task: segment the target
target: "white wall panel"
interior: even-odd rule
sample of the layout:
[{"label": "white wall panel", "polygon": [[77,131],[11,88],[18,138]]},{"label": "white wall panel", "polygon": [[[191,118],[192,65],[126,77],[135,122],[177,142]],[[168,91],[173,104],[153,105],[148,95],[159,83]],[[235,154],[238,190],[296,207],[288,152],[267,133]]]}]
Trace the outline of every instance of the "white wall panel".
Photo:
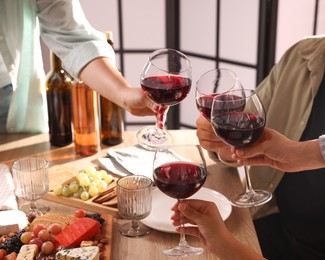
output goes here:
[{"label": "white wall panel", "polygon": [[292,45],[303,38],[312,35],[313,33],[314,16],[315,2],[314,0],[279,0],[278,13],[277,31],[276,50],[276,63],[280,59],[285,51]]},{"label": "white wall panel", "polygon": [[119,48],[118,25],[118,11],[117,0],[79,0],[82,6],[85,14],[88,20],[92,26],[98,30],[103,32],[109,30],[113,32],[114,44],[115,48]]},{"label": "white wall panel", "polygon": [[187,51],[207,55],[216,56],[216,10],[217,9],[215,0],[206,0],[202,1],[192,0],[180,0],[180,28],[180,50]]},{"label": "white wall panel", "polygon": [[210,70],[215,68],[215,62],[213,61],[197,58],[193,57],[189,57],[191,61],[192,65],[192,83],[191,90],[188,96],[180,105],[180,119],[181,123],[189,125],[195,127],[195,122],[196,120],[199,115],[199,113],[196,106],[195,97],[195,93],[196,83],[201,75]]},{"label": "white wall panel", "polygon": [[220,67],[226,68],[232,70],[237,76],[241,82],[244,88],[251,89],[255,89],[256,87],[256,69],[252,69],[252,68],[234,65],[222,63],[220,63]]},{"label": "white wall panel", "polygon": [[165,47],[165,37],[166,33],[165,24],[165,0],[122,0],[123,18],[123,24],[124,30],[123,34],[124,40],[124,48],[131,49],[156,49]]},{"label": "white wall panel", "polygon": [[258,32],[259,4],[258,0],[225,0],[221,2],[220,37],[220,58],[229,59],[248,63],[255,64],[257,60]]}]

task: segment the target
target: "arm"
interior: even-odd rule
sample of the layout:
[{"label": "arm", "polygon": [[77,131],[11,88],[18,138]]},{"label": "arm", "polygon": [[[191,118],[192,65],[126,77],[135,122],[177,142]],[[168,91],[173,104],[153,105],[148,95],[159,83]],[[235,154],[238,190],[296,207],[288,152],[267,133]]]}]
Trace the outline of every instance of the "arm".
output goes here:
[{"label": "arm", "polygon": [[221,259],[230,259],[237,260],[248,259],[252,260],[257,259],[265,259],[252,249],[235,239],[227,229],[222,219],[215,203],[201,200],[186,200],[177,204],[172,208],[175,212],[172,218],[174,226],[179,226],[181,217],[182,216],[182,222],[197,225],[197,227],[186,227],[182,228],[178,227],[176,231],[182,231],[186,234],[198,237],[200,238],[206,248]]},{"label": "arm", "polygon": [[133,114],[140,116],[154,115],[160,112],[159,110],[164,108],[156,106],[143,95],[141,88],[132,88],[119,72],[115,66],[115,54],[112,48],[107,42],[104,34],[94,29],[88,22],[78,0],[37,0],[37,4],[38,16],[40,23],[41,34],[42,38],[49,48],[53,50],[61,59],[65,68],[74,78],[78,78],[84,81],[87,85],[95,90],[101,95],[107,98]]},{"label": "arm", "polygon": [[[320,147],[320,140],[313,140],[301,142],[293,141],[273,129],[265,128],[262,138],[255,144],[250,147],[238,149],[233,149],[234,154],[231,156],[243,165],[260,165],[269,166],[284,171],[291,172],[321,168],[325,167],[325,162]],[[325,146],[323,137],[321,139],[322,147]]]}]

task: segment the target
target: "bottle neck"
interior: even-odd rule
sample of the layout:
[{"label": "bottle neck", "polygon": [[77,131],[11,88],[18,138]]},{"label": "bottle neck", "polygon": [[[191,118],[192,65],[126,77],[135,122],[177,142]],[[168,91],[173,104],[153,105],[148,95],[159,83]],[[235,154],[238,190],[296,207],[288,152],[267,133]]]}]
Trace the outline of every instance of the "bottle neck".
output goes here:
[{"label": "bottle neck", "polygon": [[62,69],[62,63],[59,57],[55,55],[52,51],[51,58],[51,62],[52,70],[58,72],[60,72]]}]

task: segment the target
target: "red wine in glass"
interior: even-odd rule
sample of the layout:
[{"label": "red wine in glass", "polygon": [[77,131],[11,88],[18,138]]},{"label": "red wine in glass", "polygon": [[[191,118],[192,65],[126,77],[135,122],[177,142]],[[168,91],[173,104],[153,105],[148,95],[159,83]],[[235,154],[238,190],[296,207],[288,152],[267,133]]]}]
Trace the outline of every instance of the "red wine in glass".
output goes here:
[{"label": "red wine in glass", "polygon": [[[226,93],[227,96],[223,99],[219,97],[214,97],[211,112],[211,124],[215,133],[220,137],[223,142],[232,147],[246,147],[251,145],[259,139],[263,132],[266,118],[264,108],[258,96],[254,90],[246,89],[240,90],[232,90]],[[244,166],[246,189],[244,193],[235,195],[230,199],[231,205],[239,207],[253,207],[265,204],[272,198],[272,194],[266,190],[254,190],[251,183],[247,166]],[[234,99],[229,99],[230,95],[238,97]],[[223,110],[220,113],[219,109]]]},{"label": "red wine in glass", "polygon": [[140,78],[140,84],[143,92],[152,102],[167,109],[156,114],[156,126],[146,126],[140,129],[136,134],[139,144],[146,149],[153,150],[157,147],[171,144],[173,140],[171,133],[164,129],[167,113],[170,106],[176,105],[186,98],[190,90],[192,81],[192,71],[190,59],[185,54],[173,49],[162,49],[154,51],[148,58],[142,71]]},{"label": "red wine in glass", "polygon": [[[207,169],[206,164],[201,146],[198,145],[182,144],[180,145],[175,145],[163,146],[156,149],[153,162],[153,179],[159,190],[168,196],[176,199],[180,202],[196,193],[203,185],[207,176]],[[195,255],[199,255],[204,252],[204,248],[190,246],[186,241],[185,234],[181,232],[179,244],[169,249],[164,250],[163,253],[167,256],[172,256],[181,257]],[[185,226],[180,218],[181,226]]]},{"label": "red wine in glass", "polygon": [[184,199],[190,197],[200,189],[204,183],[206,179],[207,174],[205,168],[199,165],[193,163],[183,162],[172,162],[161,165],[154,170],[154,180],[157,186],[162,192],[171,197],[177,199]]},{"label": "red wine in glass", "polygon": [[208,71],[202,75],[196,83],[196,90],[195,94],[196,98],[196,104],[199,111],[202,116],[209,121],[210,121],[212,102],[214,98],[225,93],[230,90],[241,89],[243,88],[236,74],[232,71],[228,69],[222,68],[214,69]]},{"label": "red wine in glass", "polygon": [[[221,114],[225,112],[232,111],[237,111],[239,112],[243,110],[245,106],[245,100],[238,96],[229,94],[210,94],[198,98],[196,104],[198,109],[203,117],[207,119],[209,121],[211,121],[211,111],[213,100],[215,98],[216,102],[214,106],[215,114]],[[223,102],[225,101],[230,101],[228,102]]]},{"label": "red wine in glass", "polygon": [[232,146],[237,147],[243,147],[248,146],[254,143],[261,135],[264,129],[265,121],[262,117],[257,116],[251,113],[241,112],[229,112],[231,113],[221,114],[213,118],[211,122],[214,130],[218,135],[221,138],[227,143]]},{"label": "red wine in glass", "polygon": [[175,105],[179,103],[184,99],[185,99],[188,94],[190,90],[191,83],[191,79],[182,76],[174,75],[163,75],[161,76],[152,76],[145,78],[141,81],[141,86],[145,94],[153,101],[157,104],[169,106]]}]

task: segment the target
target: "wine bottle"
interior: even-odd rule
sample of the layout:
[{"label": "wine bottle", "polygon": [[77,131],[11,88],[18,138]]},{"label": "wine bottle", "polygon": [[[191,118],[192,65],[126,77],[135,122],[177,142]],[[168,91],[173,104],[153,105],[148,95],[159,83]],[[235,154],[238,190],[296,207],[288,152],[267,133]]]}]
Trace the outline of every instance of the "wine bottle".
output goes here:
[{"label": "wine bottle", "polygon": [[48,110],[49,124],[49,138],[52,145],[60,147],[65,146],[72,143],[71,111],[71,91],[72,81],[69,75],[63,70],[60,58],[51,51],[51,71],[47,74],[46,83],[46,89]]},{"label": "wine bottle", "polygon": [[[105,145],[111,146],[112,145],[116,145],[122,142],[123,140],[124,123],[123,118],[123,111],[119,106],[102,96],[100,96],[100,102],[101,136],[101,143]],[[113,43],[113,37],[112,32],[108,31],[106,33],[107,42],[114,48]]]},{"label": "wine bottle", "polygon": [[72,92],[72,118],[74,133],[74,138],[75,152],[80,155],[85,156],[89,156],[96,153],[99,148],[99,135],[98,102],[98,93],[86,85],[83,81],[79,81],[75,80],[77,81],[73,81]]}]

